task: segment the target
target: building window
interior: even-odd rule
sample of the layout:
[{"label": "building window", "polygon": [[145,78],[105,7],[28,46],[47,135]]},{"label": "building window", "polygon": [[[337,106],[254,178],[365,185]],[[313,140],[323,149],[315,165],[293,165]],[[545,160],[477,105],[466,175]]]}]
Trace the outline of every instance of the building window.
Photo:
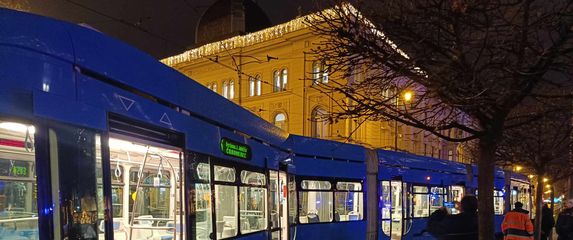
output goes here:
[{"label": "building window", "polygon": [[313,64],[312,68],[313,74],[313,84],[317,84],[321,83],[323,84],[327,84],[329,79],[329,74],[328,69],[324,61],[314,61]]},{"label": "building window", "polygon": [[273,74],[274,85],[273,90],[275,92],[285,91],[287,86],[288,78],[288,72],[286,68],[283,68],[285,69],[275,71]]},{"label": "building window", "polygon": [[215,82],[213,82],[211,88],[212,91],[217,92],[217,83]]},{"label": "building window", "polygon": [[260,96],[261,94],[261,80],[260,75],[256,75],[255,77],[249,77],[249,96]]},{"label": "building window", "polygon": [[249,77],[249,96],[254,96],[255,94],[255,79],[253,77]]},{"label": "building window", "polygon": [[283,113],[277,113],[274,119],[274,124],[275,126],[280,128],[283,130],[288,131],[287,119],[285,114]]},{"label": "building window", "polygon": [[255,81],[255,86],[256,88],[255,95],[260,96],[262,92],[262,85],[261,76],[259,75],[257,75]]},{"label": "building window", "polygon": [[228,85],[227,81],[223,81],[222,86],[222,94],[224,98],[228,98]]},{"label": "building window", "polygon": [[229,82],[229,89],[228,96],[229,96],[228,98],[232,100],[233,98],[234,100],[234,92],[235,94],[234,87],[234,82],[235,81],[231,80]]},{"label": "building window", "polygon": [[311,116],[311,136],[317,138],[323,138],[327,137],[328,133],[328,124],[326,119],[325,118],[327,114],[327,112],[323,109],[321,107],[317,107],[312,111]]}]

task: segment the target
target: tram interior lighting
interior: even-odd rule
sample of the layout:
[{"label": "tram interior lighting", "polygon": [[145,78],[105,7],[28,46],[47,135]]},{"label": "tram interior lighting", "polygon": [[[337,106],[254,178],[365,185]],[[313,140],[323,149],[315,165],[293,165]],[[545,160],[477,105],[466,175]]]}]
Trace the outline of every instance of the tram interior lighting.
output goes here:
[{"label": "tram interior lighting", "polygon": [[149,146],[149,150],[147,146],[127,141],[114,138],[109,138],[109,144],[110,148],[119,149],[125,151],[134,152],[144,154],[148,151],[148,153],[155,153],[150,155],[150,157],[155,158],[159,158],[158,154],[170,158],[179,159],[179,152],[167,149]]},{"label": "tram interior lighting", "polygon": [[431,180],[431,178],[432,177],[428,176],[426,178],[427,181]]},{"label": "tram interior lighting", "polygon": [[29,134],[34,134],[35,132],[35,127],[33,126],[27,126],[23,124],[19,123],[11,122],[0,122],[0,128],[11,131],[16,132],[22,133],[26,133],[28,131]]}]

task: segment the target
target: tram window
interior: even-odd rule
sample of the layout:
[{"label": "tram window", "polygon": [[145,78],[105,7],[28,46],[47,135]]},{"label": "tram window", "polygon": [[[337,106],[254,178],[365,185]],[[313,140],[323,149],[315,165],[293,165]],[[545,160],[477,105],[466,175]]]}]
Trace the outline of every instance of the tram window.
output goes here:
[{"label": "tram window", "polygon": [[362,190],[362,186],[360,183],[354,182],[337,182],[337,190],[341,190],[356,191],[360,191]]},{"label": "tram window", "polygon": [[298,204],[297,193],[296,179],[294,175],[289,175],[288,178],[288,223],[291,224],[296,224],[297,208]]},{"label": "tram window", "polygon": [[413,217],[428,217],[429,215],[429,200],[428,187],[424,186],[413,186],[413,200],[412,204],[413,212]]},{"label": "tram window", "polygon": [[235,182],[235,169],[227,167],[218,166],[214,166],[215,176],[215,181],[231,182]]},{"label": "tram window", "polygon": [[330,222],[333,220],[332,203],[333,197],[333,193],[329,191],[320,192],[318,191],[302,191],[298,193],[300,197],[299,206],[299,219],[300,223],[309,223]]},{"label": "tram window", "polygon": [[511,181],[511,186],[510,205],[512,209],[516,201],[523,203],[523,209],[532,212],[531,210],[531,206],[529,196],[530,196],[529,189],[529,184],[515,181]]},{"label": "tram window", "polygon": [[331,183],[327,181],[319,181],[307,180],[303,180],[301,183],[301,188],[305,190],[330,190],[331,188]]},{"label": "tram window", "polygon": [[203,180],[209,181],[210,179],[210,168],[209,164],[205,163],[199,163],[197,166],[196,170],[198,179]]},{"label": "tram window", "polygon": [[56,222],[55,239],[61,234],[63,238],[76,239],[97,239],[99,234],[98,228],[103,220],[103,209],[101,169],[101,153],[97,152],[101,150],[99,134],[83,128],[60,125],[49,129],[50,158],[52,177],[52,189],[60,194],[53,199],[61,203],[53,210],[59,214],[54,214]]},{"label": "tram window", "polygon": [[335,211],[334,215],[336,221],[348,221],[363,220],[363,194],[361,191],[362,188],[361,183],[355,182],[337,182],[337,190],[335,193]]},{"label": "tram window", "polygon": [[497,215],[503,215],[504,213],[504,195],[502,191],[498,190],[494,190],[494,213]]},{"label": "tram window", "polygon": [[0,226],[0,231],[5,239],[14,239],[24,236],[29,236],[30,239],[38,239],[37,196],[37,188],[35,170],[35,162],[34,135],[35,129],[33,126],[12,122],[4,122],[0,121],[0,218],[3,222]]},{"label": "tram window", "polygon": [[391,232],[391,221],[392,199],[390,182],[388,181],[382,181],[382,193],[381,200],[382,210],[381,208],[382,214],[382,229],[385,234],[385,235],[390,236]]},{"label": "tram window", "polygon": [[259,187],[247,186],[240,186],[240,214],[241,218],[240,221],[241,233],[248,233],[263,230],[267,227],[266,215],[267,209],[266,211],[267,189],[265,188],[266,180],[266,176],[262,173],[247,171],[241,171],[241,181],[243,184],[256,185]]},{"label": "tram window", "polygon": [[447,201],[447,197],[445,188],[441,187],[431,187],[430,190],[429,200],[430,204],[430,211],[428,212],[432,213],[445,205],[443,203]]},{"label": "tram window", "polygon": [[191,196],[191,200],[194,204],[195,215],[191,214],[191,217],[194,218],[194,229],[190,232],[195,235],[190,239],[199,240],[211,240],[210,236],[213,231],[211,204],[211,200],[210,169],[210,164],[202,162],[194,162],[198,157],[205,161],[209,161],[207,157],[199,154],[192,153],[194,156],[191,161],[191,171],[197,174],[194,176],[190,176],[193,182],[191,189]]},{"label": "tram window", "polygon": [[215,198],[216,202],[215,207],[216,225],[217,239],[227,238],[236,236],[238,232],[237,223],[237,217],[238,213],[237,208],[237,190],[236,186],[219,185],[215,185]]},{"label": "tram window", "polygon": [[262,187],[240,187],[240,197],[241,201],[240,206],[240,214],[241,218],[240,221],[241,233],[248,233],[262,230],[266,229],[267,225],[266,216],[266,205],[267,189]]},{"label": "tram window", "polygon": [[283,203],[283,196],[281,195],[282,189],[280,189],[281,183],[279,180],[278,171],[269,171],[269,184],[270,196],[269,207],[271,212],[270,217],[271,229],[274,229],[280,227],[279,222],[280,218],[279,217],[280,207]]},{"label": "tram window", "polygon": [[[112,199],[114,230],[114,237],[123,238],[131,231],[134,240],[153,238],[161,238],[165,236],[173,236],[176,230],[178,235],[184,229],[182,222],[184,212],[179,207],[183,200],[179,193],[182,185],[180,174],[180,151],[128,141],[110,138],[109,142],[110,154],[110,170],[112,181]],[[150,227],[171,228],[167,230],[155,230]],[[134,225],[133,229],[129,230],[130,225]]]},{"label": "tram window", "polygon": [[266,184],[266,176],[262,173],[253,172],[249,171],[242,171],[241,174],[241,181],[243,184],[260,185],[262,185],[261,186]]}]

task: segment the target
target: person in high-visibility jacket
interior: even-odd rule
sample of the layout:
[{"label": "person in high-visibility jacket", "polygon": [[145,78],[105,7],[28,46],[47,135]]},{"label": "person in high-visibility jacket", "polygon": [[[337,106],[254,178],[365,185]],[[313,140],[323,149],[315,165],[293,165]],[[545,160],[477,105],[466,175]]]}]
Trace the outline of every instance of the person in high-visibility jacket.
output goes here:
[{"label": "person in high-visibility jacket", "polygon": [[529,217],[529,211],[522,209],[523,205],[520,201],[515,203],[515,208],[506,214],[502,223],[502,231],[504,235],[504,240],[533,240],[534,227]]}]

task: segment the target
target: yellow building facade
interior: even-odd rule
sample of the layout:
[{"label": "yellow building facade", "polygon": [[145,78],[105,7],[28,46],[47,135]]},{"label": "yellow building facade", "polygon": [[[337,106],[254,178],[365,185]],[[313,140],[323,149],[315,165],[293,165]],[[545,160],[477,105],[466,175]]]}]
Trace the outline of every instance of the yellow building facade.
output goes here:
[{"label": "yellow building facade", "polygon": [[360,119],[344,119],[338,120],[328,119],[328,113],[337,110],[336,102],[331,99],[340,99],[341,94],[325,92],[319,85],[329,83],[328,73],[312,54],[322,39],[310,30],[303,16],[291,21],[255,32],[229,38],[204,45],[161,61],[233,102],[249,110],[254,114],[290,133],[358,144],[374,148],[397,149],[401,151],[463,162],[459,145],[441,140],[423,131],[389,121],[364,121]]}]

